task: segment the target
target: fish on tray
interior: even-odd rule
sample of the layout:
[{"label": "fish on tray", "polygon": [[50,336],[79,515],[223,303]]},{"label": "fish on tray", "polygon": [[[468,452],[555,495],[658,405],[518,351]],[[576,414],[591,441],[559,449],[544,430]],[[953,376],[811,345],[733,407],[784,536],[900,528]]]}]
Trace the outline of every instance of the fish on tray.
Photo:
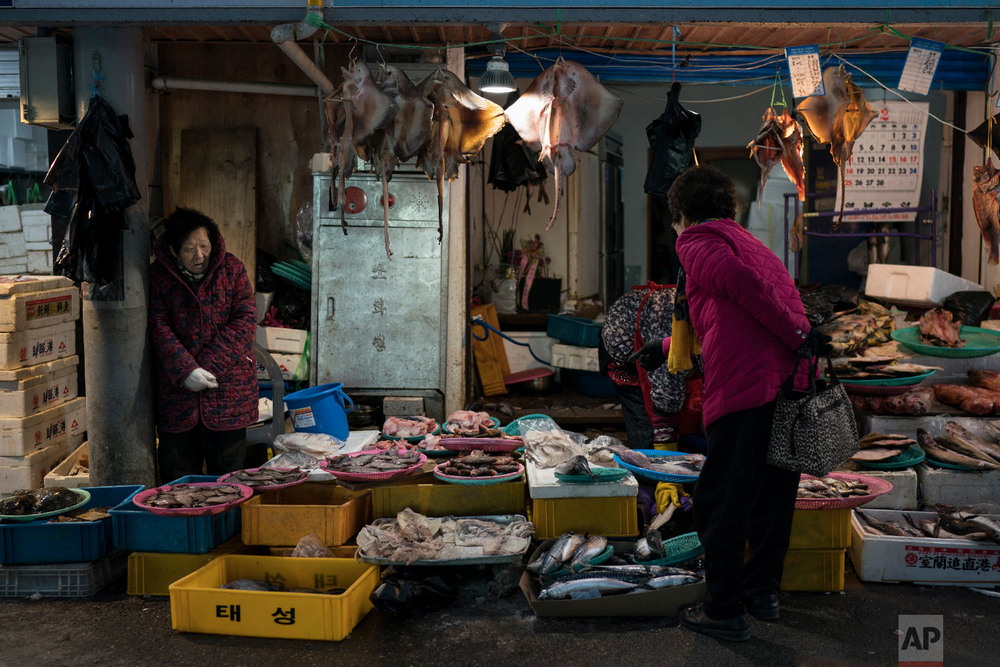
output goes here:
[{"label": "fish on tray", "polygon": [[871,491],[866,483],[857,481],[830,477],[804,479],[799,482],[797,498],[802,499],[818,499],[841,498],[870,495]]},{"label": "fish on tray", "polygon": [[611,595],[666,588],[700,582],[702,577],[691,571],[676,569],[672,572],[655,576],[647,573],[614,571],[610,568],[595,568],[586,572],[565,577],[543,588],[539,593],[538,600],[548,600],[571,599],[575,600],[590,599]]},{"label": "fish on tray", "polygon": [[387,418],[383,425],[382,430],[383,435],[392,436],[401,438],[423,436],[433,431],[437,428],[437,424],[435,420],[421,416],[412,416],[407,418],[395,417],[391,417]]},{"label": "fish on tray", "polygon": [[400,470],[416,465],[420,459],[420,453],[414,450],[395,449],[397,450],[387,450],[376,454],[371,453],[356,455],[344,454],[326,458],[325,469],[337,472],[368,474]]},{"label": "fish on tray", "polygon": [[482,437],[499,436],[501,432],[494,428],[494,420],[487,412],[466,410],[460,410],[452,413],[448,416],[444,426],[445,431],[452,434],[467,437]]},{"label": "fish on tray", "polygon": [[81,501],[81,496],[66,487],[47,487],[49,488],[25,489],[16,490],[11,496],[0,501],[0,515],[15,516],[24,516],[49,512],[67,508]]},{"label": "fish on tray", "polygon": [[539,554],[527,567],[529,572],[542,575],[549,574],[561,569],[568,569],[575,571],[585,566],[591,560],[605,551],[607,547],[607,539],[602,536],[587,536],[569,532],[562,535],[545,551]]},{"label": "fish on tray", "polygon": [[263,467],[256,469],[250,469],[238,470],[225,477],[223,481],[240,484],[252,487],[263,487],[290,483],[301,479],[306,473],[300,468],[283,469],[268,467]]},{"label": "fish on tray", "polygon": [[510,474],[518,471],[520,466],[511,455],[492,455],[479,450],[474,450],[469,454],[452,458],[443,464],[440,471],[445,475],[475,478]]},{"label": "fish on tray", "polygon": [[577,455],[571,459],[555,466],[555,472],[564,475],[588,476],[596,480],[599,476],[593,472],[586,457],[582,455]]},{"label": "fish on tray", "polygon": [[230,484],[221,484],[209,486],[204,486],[188,484],[175,484],[148,497],[143,501],[146,506],[170,509],[211,507],[232,502],[241,499],[240,489]]},{"label": "fish on tray", "polygon": [[1000,463],[984,451],[979,449],[976,442],[951,435],[939,437],[932,437],[923,427],[916,430],[918,442],[925,452],[928,459],[935,461],[977,469],[985,469],[1000,470]]}]

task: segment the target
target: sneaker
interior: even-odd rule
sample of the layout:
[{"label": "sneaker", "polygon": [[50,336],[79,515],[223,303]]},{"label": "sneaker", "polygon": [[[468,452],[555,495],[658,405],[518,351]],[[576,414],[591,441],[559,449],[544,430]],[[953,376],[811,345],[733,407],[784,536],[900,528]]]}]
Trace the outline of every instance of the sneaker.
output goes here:
[{"label": "sneaker", "polygon": [[702,603],[680,610],[679,617],[680,623],[689,629],[706,635],[725,640],[738,642],[747,641],[751,638],[750,627],[746,615],[737,616],[728,619],[718,620],[707,617],[704,612]]},{"label": "sneaker", "polygon": [[743,602],[747,612],[756,619],[764,621],[773,621],[779,619],[779,599],[777,594],[764,594],[745,598]]}]

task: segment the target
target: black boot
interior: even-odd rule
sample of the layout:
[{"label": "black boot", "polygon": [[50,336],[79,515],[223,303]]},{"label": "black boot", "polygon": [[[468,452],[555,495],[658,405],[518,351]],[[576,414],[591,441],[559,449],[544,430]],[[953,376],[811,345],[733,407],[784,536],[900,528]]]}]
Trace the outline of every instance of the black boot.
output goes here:
[{"label": "black boot", "polygon": [[756,619],[764,621],[771,621],[779,619],[779,599],[777,594],[765,594],[746,598],[742,601],[748,613]]},{"label": "black boot", "polygon": [[727,619],[718,620],[707,617],[704,612],[702,603],[680,610],[679,617],[680,623],[689,629],[713,637],[730,641],[747,641],[751,638],[749,623],[745,615],[738,616]]}]

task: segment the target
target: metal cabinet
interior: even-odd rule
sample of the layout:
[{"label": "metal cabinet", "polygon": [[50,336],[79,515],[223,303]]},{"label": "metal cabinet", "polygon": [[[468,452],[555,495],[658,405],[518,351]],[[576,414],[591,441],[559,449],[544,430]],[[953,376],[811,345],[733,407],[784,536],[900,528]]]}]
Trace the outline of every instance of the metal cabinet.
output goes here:
[{"label": "metal cabinet", "polygon": [[389,261],[384,250],[383,230],[382,183],[370,173],[357,173],[348,180],[345,212],[347,235],[342,231],[340,214],[331,204],[329,173],[314,173],[314,228],[312,270],[312,347],[311,370],[315,384],[339,382],[361,394],[444,396],[444,378],[448,224],[446,200],[443,240],[439,244],[437,187],[420,172],[397,173],[389,184],[390,219],[389,234],[394,255]]}]

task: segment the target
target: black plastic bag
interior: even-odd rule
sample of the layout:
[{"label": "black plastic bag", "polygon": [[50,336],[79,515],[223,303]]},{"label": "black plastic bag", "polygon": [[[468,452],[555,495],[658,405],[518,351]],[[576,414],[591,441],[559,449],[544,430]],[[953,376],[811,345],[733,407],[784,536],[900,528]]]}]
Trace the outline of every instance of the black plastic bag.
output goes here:
[{"label": "black plastic bag", "polygon": [[[988,119],[967,134],[968,138],[982,148],[986,150],[988,142],[995,155],[1000,159],[1000,112],[991,119]],[[991,132],[987,133],[990,125],[992,125]]]},{"label": "black plastic bag", "polygon": [[646,128],[648,140],[653,153],[643,190],[648,194],[665,198],[675,179],[693,163],[693,149],[696,139],[700,132],[702,120],[699,114],[686,109],[679,103],[680,84],[675,82],[671,87],[665,109],[662,114]]},{"label": "black plastic bag", "polygon": [[963,325],[978,326],[983,320],[988,318],[990,308],[996,303],[996,298],[988,291],[973,290],[953,293],[943,301],[942,308],[952,313],[954,321],[961,321]]},{"label": "black plastic bag", "polygon": [[506,124],[493,138],[490,166],[487,182],[497,189],[507,192],[511,192],[522,186],[528,189],[524,212],[530,213],[530,201],[533,187],[539,186],[538,201],[548,203],[548,196],[543,187],[548,175],[544,166],[539,160],[539,154],[526,146],[512,125]]},{"label": "black plastic bag", "polygon": [[451,603],[456,596],[456,589],[437,575],[418,574],[410,569],[390,567],[383,572],[382,583],[370,594],[370,600],[376,609],[396,615],[408,615],[441,608]]}]

